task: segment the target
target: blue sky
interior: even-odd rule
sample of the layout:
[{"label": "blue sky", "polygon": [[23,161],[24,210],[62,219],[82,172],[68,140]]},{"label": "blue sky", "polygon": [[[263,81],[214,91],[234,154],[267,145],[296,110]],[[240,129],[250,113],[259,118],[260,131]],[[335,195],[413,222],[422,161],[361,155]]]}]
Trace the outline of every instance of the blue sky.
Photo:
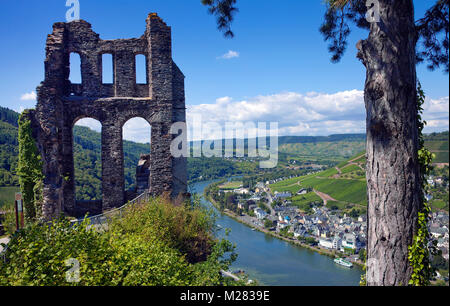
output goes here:
[{"label": "blue sky", "polygon": [[[198,0],[80,0],[81,18],[91,23],[102,39],[140,37],[145,29],[145,20],[148,12],[157,12],[172,29],[173,41],[173,58],[186,76],[186,95],[188,107],[188,117],[192,114],[203,114],[209,120],[228,121],[237,116],[219,116],[218,111],[241,110],[239,120],[259,120],[263,119],[281,122],[281,134],[324,135],[338,131],[349,132],[364,132],[364,109],[361,93],[364,87],[365,69],[355,57],[356,51],[355,45],[358,40],[367,37],[367,33],[358,29],[353,32],[346,55],[339,64],[332,64],[324,41],[318,30],[322,22],[325,8],[321,0],[304,1],[292,0],[277,1],[271,0],[239,0],[239,12],[232,27],[237,37],[227,40],[216,28],[215,19]],[[40,1],[17,0],[3,1],[0,19],[0,35],[2,43],[0,50],[0,105],[17,110],[34,107],[33,92],[44,76],[45,41],[47,34],[51,33],[53,22],[65,21],[66,0],[52,0]],[[418,75],[429,99],[431,111],[428,119],[436,121],[427,131],[448,130],[448,104],[448,76],[440,71],[430,72],[421,64],[418,68]],[[421,17],[431,0],[415,1],[417,18]],[[300,119],[289,118],[283,109],[300,105]],[[332,109],[343,111],[338,118],[326,113],[323,108]],[[253,109],[265,109],[258,117]],[[315,104],[323,103],[322,112]],[[307,122],[312,115],[315,122]],[[221,57],[227,53],[229,58]],[[321,128],[328,125],[333,128]]]}]

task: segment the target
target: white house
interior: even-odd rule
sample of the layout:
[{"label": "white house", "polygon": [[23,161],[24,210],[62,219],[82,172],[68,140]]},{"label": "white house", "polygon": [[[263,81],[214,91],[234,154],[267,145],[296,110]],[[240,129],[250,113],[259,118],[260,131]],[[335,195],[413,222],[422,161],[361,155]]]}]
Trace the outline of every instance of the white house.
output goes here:
[{"label": "white house", "polygon": [[356,250],[357,248],[356,236],[353,234],[345,234],[342,243],[342,248],[346,248]]},{"label": "white house", "polygon": [[263,210],[260,208],[256,208],[254,211],[255,214],[257,218],[261,220],[265,218],[267,215],[267,213]]},{"label": "white house", "polygon": [[233,190],[234,193],[239,194],[249,194],[249,190],[246,188],[241,188]]},{"label": "white house", "polygon": [[303,195],[308,193],[308,190],[303,188],[301,189],[296,193],[299,195]]},{"label": "white house", "polygon": [[329,249],[333,249],[333,241],[329,239],[319,239],[319,246]]},{"label": "white house", "polygon": [[335,236],[333,240],[333,249],[339,250],[340,248],[341,250],[342,243],[342,239],[337,236]]}]

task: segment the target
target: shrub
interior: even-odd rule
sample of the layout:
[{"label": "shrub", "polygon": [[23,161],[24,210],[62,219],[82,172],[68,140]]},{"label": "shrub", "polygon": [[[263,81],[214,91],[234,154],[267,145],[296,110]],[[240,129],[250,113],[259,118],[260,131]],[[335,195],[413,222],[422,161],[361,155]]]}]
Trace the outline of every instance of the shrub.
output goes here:
[{"label": "shrub", "polygon": [[[63,219],[56,221],[50,225],[31,224],[12,237],[6,257],[6,263],[0,260],[0,285],[40,285],[62,286],[66,285],[101,286],[179,286],[222,285],[231,282],[221,276],[220,271],[227,270],[236,257],[233,244],[225,240],[214,240],[213,233],[214,220],[209,212],[189,203],[179,206],[173,206],[164,199],[153,199],[148,203],[125,210],[122,218],[116,217],[111,219],[106,230],[102,230],[90,225],[87,220],[80,224],[72,226],[69,221]],[[79,282],[67,282],[67,273],[71,273],[73,266],[66,264],[68,259],[75,259],[79,264]]]}]

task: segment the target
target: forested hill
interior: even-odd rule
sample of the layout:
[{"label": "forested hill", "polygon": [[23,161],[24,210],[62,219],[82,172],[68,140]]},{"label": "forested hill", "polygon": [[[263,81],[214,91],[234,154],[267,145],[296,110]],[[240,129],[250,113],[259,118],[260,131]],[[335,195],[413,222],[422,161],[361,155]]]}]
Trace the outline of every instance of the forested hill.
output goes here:
[{"label": "forested hill", "polygon": [[[101,134],[84,127],[78,126],[74,126],[74,159],[76,172],[77,198],[87,200],[98,199],[101,194]],[[18,160],[18,123],[19,114],[6,108],[0,107],[0,187],[14,186],[18,186],[18,178],[14,175]],[[124,141],[124,159],[126,188],[128,188],[134,183],[136,166],[141,154],[150,153],[150,145]]]},{"label": "forested hill", "polygon": [[[343,135],[319,136],[287,136],[279,137],[280,151],[280,168],[284,168],[285,159],[295,159],[295,156],[300,156],[300,160],[306,160],[319,156],[329,159],[333,157],[347,158],[365,149],[365,134],[345,134]],[[77,198],[86,200],[99,199],[101,195],[101,134],[84,127],[74,126],[74,155],[76,174]],[[17,136],[18,132],[17,122],[19,114],[14,111],[0,107],[0,187],[17,186],[19,182],[14,174],[17,166],[18,150]],[[233,175],[251,174],[256,171],[257,163],[247,160],[235,163],[227,159],[215,158],[189,158],[188,163],[189,180],[213,179]],[[124,159],[126,188],[130,188],[134,183],[136,166],[140,155],[150,152],[150,145],[124,141]],[[443,133],[431,134],[426,136],[426,144],[437,156],[435,163],[448,163],[448,132]]]},{"label": "forested hill", "polygon": [[0,186],[14,186],[18,185],[17,177],[12,174],[17,167],[18,147],[18,120],[19,114],[11,110],[0,107]]}]

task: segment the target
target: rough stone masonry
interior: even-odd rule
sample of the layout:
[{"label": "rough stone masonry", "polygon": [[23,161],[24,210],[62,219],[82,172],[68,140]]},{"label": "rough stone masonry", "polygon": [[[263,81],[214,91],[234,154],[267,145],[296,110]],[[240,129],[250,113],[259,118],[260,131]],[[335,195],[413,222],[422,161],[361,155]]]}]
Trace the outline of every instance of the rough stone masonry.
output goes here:
[{"label": "rough stone masonry", "polygon": [[[124,166],[122,132],[123,125],[131,118],[140,117],[148,121],[151,127],[150,169],[148,179],[149,192],[154,195],[169,193],[174,198],[187,192],[186,158],[173,158],[170,149],[171,141],[177,136],[170,133],[172,122],[186,122],[184,86],[184,76],[172,59],[171,40],[171,30],[156,13],[148,15],[145,34],[139,38],[111,40],[102,40],[88,22],[81,20],[68,23],[54,23],[52,34],[48,35],[46,47],[45,72],[45,79],[37,89],[38,102],[36,109],[30,113],[34,135],[43,160],[44,185],[43,190],[43,217],[47,220],[57,217],[62,213],[71,216],[79,216],[91,210],[99,209],[94,206],[90,209],[76,203],[73,150],[73,126],[80,118],[91,118],[98,120],[102,125],[102,199],[100,209],[104,211],[123,205],[127,201],[124,186]],[[73,84],[69,81],[71,52],[80,55],[82,84]],[[114,77],[113,84],[103,84],[102,71],[102,54],[112,54]],[[147,84],[136,84],[136,55],[146,56]]]}]

